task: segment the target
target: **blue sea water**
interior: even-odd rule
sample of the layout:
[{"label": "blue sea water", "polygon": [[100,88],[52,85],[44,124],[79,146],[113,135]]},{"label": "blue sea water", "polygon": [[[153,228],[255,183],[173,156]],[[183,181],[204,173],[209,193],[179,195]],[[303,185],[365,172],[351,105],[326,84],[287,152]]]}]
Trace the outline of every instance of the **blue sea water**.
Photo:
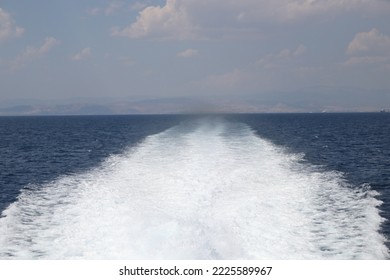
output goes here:
[{"label": "blue sea water", "polygon": [[390,114],[267,114],[212,116],[92,116],[54,117],[0,117],[0,259],[246,259],[389,259],[390,229]]}]

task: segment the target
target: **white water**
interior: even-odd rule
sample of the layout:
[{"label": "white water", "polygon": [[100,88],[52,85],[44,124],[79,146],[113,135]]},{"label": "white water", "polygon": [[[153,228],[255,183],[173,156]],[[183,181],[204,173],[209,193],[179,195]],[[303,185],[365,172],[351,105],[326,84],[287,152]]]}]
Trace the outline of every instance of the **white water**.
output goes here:
[{"label": "white water", "polygon": [[302,161],[302,156],[289,153],[258,137],[245,125],[213,120],[191,127],[184,125],[178,126],[159,134],[147,137],[143,143],[121,155],[108,158],[102,166],[85,173],[65,176],[49,184],[23,190],[17,201],[8,207],[0,220],[0,258],[35,259],[190,259],[383,259],[389,257],[384,238],[378,232],[382,219],[377,208],[380,203],[375,197],[375,192],[363,187],[357,190],[350,188],[339,173],[322,171]]}]

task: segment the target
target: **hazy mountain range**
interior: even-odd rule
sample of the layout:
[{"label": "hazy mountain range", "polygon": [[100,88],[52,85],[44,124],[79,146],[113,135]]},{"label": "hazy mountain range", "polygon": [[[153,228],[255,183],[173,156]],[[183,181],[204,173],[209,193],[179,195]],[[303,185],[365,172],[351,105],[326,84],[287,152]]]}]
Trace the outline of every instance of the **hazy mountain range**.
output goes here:
[{"label": "hazy mountain range", "polygon": [[[189,97],[131,100],[122,100],[84,99],[65,101],[35,100],[17,100],[0,103],[0,115],[4,116],[11,115],[98,115],[125,114],[165,114],[214,112],[219,113],[272,113],[303,112],[377,112],[382,110],[390,111],[390,93],[383,91],[367,91],[359,89],[322,87],[320,88],[309,88],[294,92],[284,92],[264,94],[260,96],[237,96],[201,98]],[[353,105],[350,105],[351,97],[354,96]],[[375,100],[371,97],[375,95]]]}]

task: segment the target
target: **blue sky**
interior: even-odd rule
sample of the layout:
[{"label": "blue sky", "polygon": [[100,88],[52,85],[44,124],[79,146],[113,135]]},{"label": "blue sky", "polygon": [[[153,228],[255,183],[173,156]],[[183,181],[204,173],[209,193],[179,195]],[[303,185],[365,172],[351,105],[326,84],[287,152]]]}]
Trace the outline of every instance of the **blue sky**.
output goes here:
[{"label": "blue sky", "polygon": [[178,97],[203,98],[251,106],[245,101],[254,100],[259,109],[272,106],[278,110],[292,110],[297,107],[324,110],[374,110],[390,107],[390,1],[380,0],[282,0],[278,1],[254,0],[169,0],[165,1],[87,0],[72,1],[68,0],[20,0],[16,1],[0,1],[0,101],[2,105],[41,102],[65,103],[81,100],[88,102],[107,102]]}]

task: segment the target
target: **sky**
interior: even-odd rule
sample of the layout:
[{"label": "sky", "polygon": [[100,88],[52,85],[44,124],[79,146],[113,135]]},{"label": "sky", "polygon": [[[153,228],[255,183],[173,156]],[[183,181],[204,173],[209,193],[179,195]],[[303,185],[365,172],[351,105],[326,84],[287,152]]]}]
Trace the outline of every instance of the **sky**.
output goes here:
[{"label": "sky", "polygon": [[302,111],[319,110],[328,111],[390,109],[390,0],[165,0],[132,1],[128,0],[28,0],[8,1],[0,0],[0,107],[43,102],[57,104],[76,102],[104,103],[138,100],[177,98],[205,99],[251,111],[255,106],[258,110],[285,111]]}]

